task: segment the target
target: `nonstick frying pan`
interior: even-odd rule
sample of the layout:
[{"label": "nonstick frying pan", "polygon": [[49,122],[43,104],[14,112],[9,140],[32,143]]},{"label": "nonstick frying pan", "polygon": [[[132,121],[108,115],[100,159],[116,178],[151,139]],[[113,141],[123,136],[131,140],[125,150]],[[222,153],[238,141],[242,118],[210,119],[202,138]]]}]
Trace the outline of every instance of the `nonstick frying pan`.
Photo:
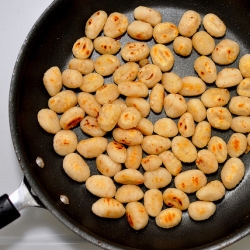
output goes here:
[{"label": "nonstick frying pan", "polygon": [[[102,9],[109,13],[116,11],[124,13],[132,20],[132,12],[134,8],[140,5],[150,6],[159,10],[163,15],[163,20],[178,23],[182,14],[189,9],[193,9],[203,15],[212,11],[223,19],[228,29],[226,36],[239,42],[241,47],[241,55],[249,52],[249,41],[250,35],[247,26],[249,21],[250,5],[249,1],[161,1],[102,1],[64,1],[60,0],[53,3],[40,18],[29,34],[20,52],[13,76],[10,92],[10,124],[14,147],[28,185],[33,189],[42,204],[63,223],[76,233],[92,243],[107,249],[219,249],[229,245],[245,236],[249,233],[250,196],[249,192],[250,184],[248,180],[249,170],[249,160],[247,155],[241,157],[246,166],[246,173],[242,182],[233,191],[228,191],[223,199],[216,203],[217,211],[209,220],[201,222],[193,222],[184,211],[181,225],[169,230],[164,230],[157,227],[152,218],[146,228],[137,232],[130,228],[125,218],[117,220],[102,219],[94,215],[91,211],[91,205],[98,199],[86,191],[84,184],[76,183],[66,176],[62,168],[62,158],[55,153],[52,146],[53,136],[46,133],[39,127],[36,117],[39,110],[47,106],[47,102],[49,97],[43,86],[42,79],[44,72],[50,67],[56,65],[62,70],[67,67],[67,63],[72,57],[71,49],[74,42],[84,35],[84,28],[87,18],[97,10]],[[197,55],[195,51],[189,58],[177,58],[173,70],[182,76],[195,74],[191,64]],[[36,158],[41,157],[45,164],[44,168],[37,167]],[[227,140],[231,134],[214,131],[214,134],[218,135]],[[60,195],[66,195],[69,199],[69,204],[64,204],[60,199]],[[91,166],[91,173],[96,175],[97,171],[94,166],[94,161],[87,161]],[[221,171],[209,176],[209,180],[218,179]],[[78,128],[74,130],[80,140],[84,136]],[[150,115],[152,120],[162,117],[163,113],[158,116]],[[187,164],[184,168],[189,169],[195,166]],[[190,195],[190,201],[195,200],[195,195]],[[121,41],[125,43],[127,38],[123,37]],[[237,67],[238,60],[235,64],[231,65]],[[232,95],[236,92],[232,90]]]}]

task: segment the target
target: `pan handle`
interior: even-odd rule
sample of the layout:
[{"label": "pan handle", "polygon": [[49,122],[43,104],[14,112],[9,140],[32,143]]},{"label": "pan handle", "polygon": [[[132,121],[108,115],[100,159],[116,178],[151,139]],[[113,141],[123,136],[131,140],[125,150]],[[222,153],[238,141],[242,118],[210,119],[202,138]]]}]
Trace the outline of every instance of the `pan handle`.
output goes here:
[{"label": "pan handle", "polygon": [[24,178],[20,186],[14,193],[9,196],[6,194],[0,197],[0,229],[4,227],[20,217],[20,215],[19,211],[27,207],[44,207],[40,200],[33,194],[31,188],[28,183],[26,179],[27,178]]}]

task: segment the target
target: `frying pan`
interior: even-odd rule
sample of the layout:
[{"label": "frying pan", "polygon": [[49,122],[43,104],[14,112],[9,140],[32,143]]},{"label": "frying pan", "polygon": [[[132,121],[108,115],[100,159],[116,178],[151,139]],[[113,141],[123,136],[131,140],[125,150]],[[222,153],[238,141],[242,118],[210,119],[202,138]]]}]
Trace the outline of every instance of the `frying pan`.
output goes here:
[{"label": "frying pan", "polygon": [[[226,37],[239,42],[241,49],[240,56],[249,52],[249,42],[250,34],[246,27],[250,20],[250,1],[179,1],[157,0],[153,2],[148,0],[142,1],[137,0],[124,2],[120,0],[99,2],[75,0],[71,1],[59,0],[52,3],[30,32],[20,52],[11,83],[9,108],[11,133],[16,154],[27,181],[26,185],[31,187],[39,198],[36,204],[43,204],[52,214],[73,231],[90,242],[106,249],[219,249],[230,245],[248,234],[250,229],[250,215],[249,192],[250,184],[248,180],[249,170],[249,160],[247,155],[241,157],[246,166],[246,173],[242,182],[233,190],[227,192],[224,198],[216,203],[217,211],[209,220],[201,222],[195,222],[184,212],[181,224],[174,228],[169,230],[158,228],[151,217],[147,227],[140,231],[135,231],[129,227],[126,219],[112,220],[97,217],[91,211],[91,206],[97,199],[86,190],[84,184],[77,183],[66,176],[62,168],[62,162],[63,158],[55,153],[52,146],[53,136],[46,133],[39,127],[36,117],[39,110],[47,106],[47,102],[49,97],[43,86],[42,79],[44,72],[50,67],[56,65],[63,71],[67,66],[67,62],[72,58],[71,48],[75,40],[83,36],[85,23],[89,16],[97,10],[102,9],[109,13],[116,11],[124,13],[132,20],[132,12],[134,8],[140,5],[150,6],[159,10],[163,15],[163,20],[178,23],[182,14],[188,9],[192,9],[198,12],[203,16],[211,11],[223,19],[228,29]],[[177,57],[173,71],[182,76],[195,74],[191,64],[198,55],[194,51],[191,57],[185,58]],[[215,130],[213,135],[218,135],[227,140],[232,132],[224,133]],[[44,168],[39,168],[36,162],[37,157],[41,157],[45,164]],[[216,174],[209,175],[208,180],[219,179],[221,166]],[[93,175],[98,173],[94,166],[94,161],[88,160]],[[75,131],[79,140],[84,138],[83,133],[77,127]],[[63,203],[60,199],[60,195],[66,195],[69,199],[69,204]],[[193,168],[193,164],[184,164],[184,170]],[[162,117],[164,112],[157,117],[152,114],[149,116],[153,120]],[[121,39],[122,44],[126,43],[126,36]],[[190,194],[190,200],[194,202],[195,196]],[[237,67],[238,61],[229,67]],[[232,89],[231,94],[235,94],[236,90]]]}]

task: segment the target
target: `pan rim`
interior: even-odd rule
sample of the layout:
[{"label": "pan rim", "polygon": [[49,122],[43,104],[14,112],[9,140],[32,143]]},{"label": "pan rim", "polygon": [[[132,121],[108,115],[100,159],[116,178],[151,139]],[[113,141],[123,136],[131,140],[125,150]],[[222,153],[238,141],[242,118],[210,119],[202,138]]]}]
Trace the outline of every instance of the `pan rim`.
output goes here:
[{"label": "pan rim", "polygon": [[[51,12],[53,12],[61,5],[67,1],[64,0],[54,0],[44,11],[35,23],[27,35],[18,55],[13,72],[11,80],[9,95],[9,123],[12,141],[15,152],[20,166],[24,174],[32,188],[46,208],[60,221],[71,230],[78,235],[97,246],[107,249],[125,249],[117,246],[112,242],[107,241],[106,239],[102,239],[98,236],[90,232],[84,231],[73,222],[66,214],[62,216],[63,211],[59,212],[55,206],[52,201],[50,201],[43,190],[33,177],[29,170],[30,169],[24,166],[31,164],[26,158],[26,153],[20,140],[18,140],[18,134],[20,133],[17,116],[15,114],[15,108],[18,104],[18,92],[17,90],[18,84],[17,84],[19,75],[21,74],[26,55],[29,53],[29,47],[33,40],[35,35],[43,25],[43,20],[48,18]],[[236,242],[246,236],[250,233],[250,229],[249,225],[245,225],[245,226],[238,230],[233,236],[225,237],[221,239],[206,245],[204,245],[204,249],[218,249],[226,247]],[[192,248],[195,249],[203,249],[198,247],[200,248]],[[135,249],[133,248],[125,248],[128,249]]]}]

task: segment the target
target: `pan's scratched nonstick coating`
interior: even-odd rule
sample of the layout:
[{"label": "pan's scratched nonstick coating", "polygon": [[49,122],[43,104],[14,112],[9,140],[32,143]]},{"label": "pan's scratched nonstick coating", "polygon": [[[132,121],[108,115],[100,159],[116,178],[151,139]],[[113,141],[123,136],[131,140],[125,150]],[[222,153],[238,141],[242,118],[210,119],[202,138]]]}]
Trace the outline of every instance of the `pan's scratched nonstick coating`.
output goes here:
[{"label": "pan's scratched nonstick coating", "polygon": [[[148,226],[143,230],[135,231],[129,226],[125,217],[117,220],[104,219],[96,216],[91,212],[91,206],[98,199],[85,190],[85,184],[76,183],[65,174],[62,168],[63,158],[55,153],[53,149],[53,136],[42,130],[37,121],[37,114],[40,109],[46,108],[49,97],[43,85],[42,79],[45,71],[52,66],[57,66],[62,70],[66,69],[68,61],[73,57],[71,50],[74,42],[84,35],[84,29],[86,21],[95,11],[104,10],[109,14],[116,11],[126,14],[131,22],[133,18],[133,10],[140,5],[151,7],[156,9],[162,13],[163,21],[170,21],[177,25],[183,13],[187,10],[194,10],[200,13],[202,17],[208,13],[215,13],[224,21],[227,27],[226,37],[237,41],[240,45],[241,50],[240,55],[236,62],[228,67],[237,67],[240,56],[250,52],[250,35],[248,27],[250,20],[250,1],[222,0],[201,1],[197,0],[180,0],[176,1],[168,0],[114,0],[99,1],[81,0],[59,0],[52,3],[35,25],[28,36],[19,55],[12,79],[10,94],[10,125],[14,145],[20,165],[31,186],[46,207],[61,221],[72,230],[89,241],[106,249],[152,249],[156,250],[171,249],[218,249],[229,245],[248,234],[250,230],[250,192],[249,169],[250,165],[249,156],[245,155],[241,157],[246,166],[246,173],[242,182],[233,191],[227,191],[225,197],[216,203],[217,211],[210,219],[200,222],[193,221],[184,210],[182,222],[176,227],[168,230],[159,228],[154,222],[154,218],[150,218]],[[175,64],[172,70],[182,77],[189,75],[196,75],[193,68],[193,62],[198,55],[194,50],[192,55],[186,58],[175,55]],[[225,132],[213,131],[213,135],[218,135],[227,141],[232,131]],[[39,168],[35,162],[38,156],[43,158],[45,165],[44,169]],[[91,170],[91,174],[98,174],[95,165],[95,160],[88,160]],[[220,179],[221,163],[218,172],[208,176],[208,180]],[[160,115],[150,114],[149,118],[154,122],[165,115],[163,111]],[[60,195],[66,195],[70,202],[67,206],[60,201]],[[79,140],[86,137],[79,128],[73,129],[77,134]],[[194,164],[183,164],[183,170],[194,168]],[[126,35],[120,40],[123,46],[130,38]],[[195,195],[190,195],[190,200],[195,201]],[[105,83],[110,82],[113,78],[106,78]],[[235,89],[231,89],[231,95],[235,95]],[[148,44],[153,45],[153,39]],[[218,70],[224,68],[217,66]],[[215,39],[217,44],[220,39]],[[172,44],[167,45],[172,49]],[[98,55],[94,54],[93,59]],[[108,138],[112,138],[109,133]],[[174,186],[172,181],[170,186]]]}]

